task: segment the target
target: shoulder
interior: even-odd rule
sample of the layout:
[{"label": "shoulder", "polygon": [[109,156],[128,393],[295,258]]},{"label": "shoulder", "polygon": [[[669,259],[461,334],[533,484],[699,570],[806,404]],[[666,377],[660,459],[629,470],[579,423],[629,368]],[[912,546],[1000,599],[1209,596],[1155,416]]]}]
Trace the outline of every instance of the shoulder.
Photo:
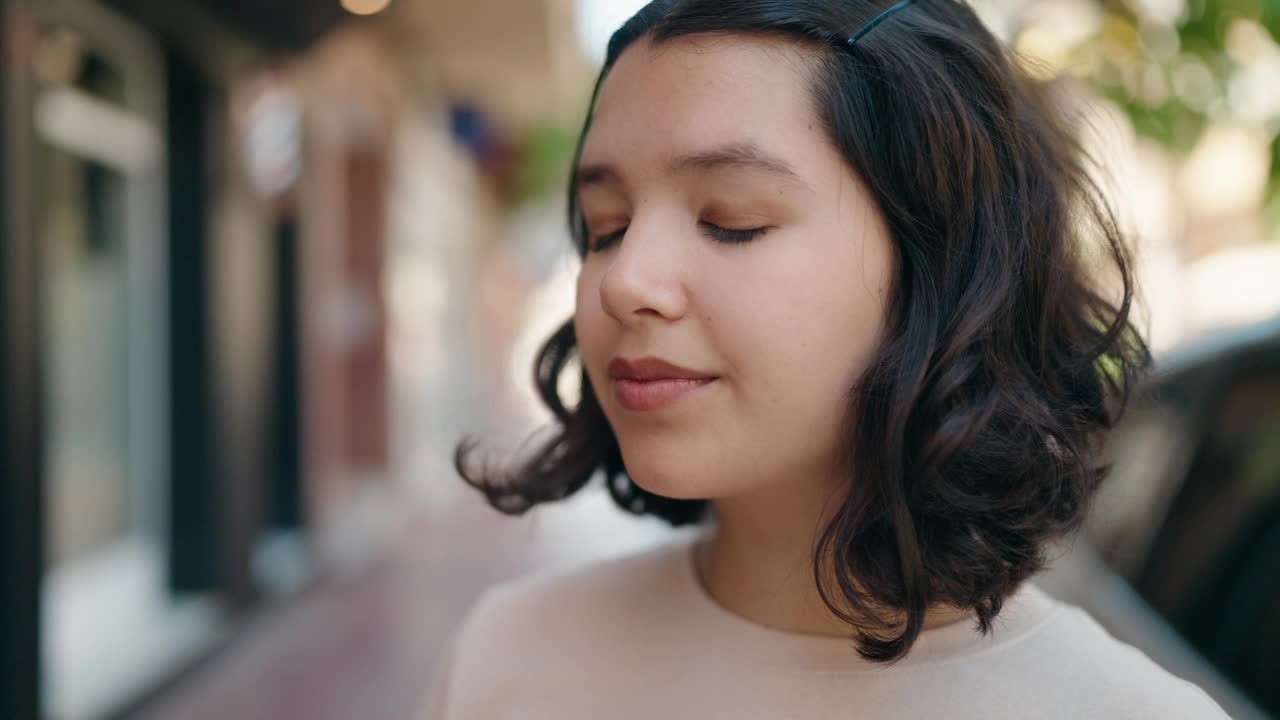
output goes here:
[{"label": "shoulder", "polygon": [[683,543],[669,541],[645,550],[611,558],[540,570],[493,586],[480,597],[467,618],[470,625],[526,625],[535,620],[540,627],[557,624],[559,618],[571,619],[575,624],[594,618],[602,613],[613,616],[643,602],[646,597],[660,593],[665,577],[670,574],[672,556]]},{"label": "shoulder", "polygon": [[1220,706],[1199,687],[1170,673],[1138,649],[1113,637],[1085,611],[1072,605],[1058,603],[1060,608],[1038,631],[1028,636],[1008,658],[1018,669],[1014,671],[1019,685],[1025,688],[1035,687],[1045,701],[1052,696],[1065,707],[1073,707],[1082,716],[1129,718],[1136,720],[1192,720],[1228,718]]},{"label": "shoulder", "polygon": [[677,538],[645,550],[607,559],[542,570],[495,585],[485,592],[472,607],[458,631],[460,652],[489,655],[496,651],[515,662],[522,652],[535,652],[553,641],[560,654],[579,645],[575,639],[591,647],[611,635],[631,632],[651,619],[657,623],[661,618],[659,607],[674,583],[673,562],[684,541]]},{"label": "shoulder", "polygon": [[599,661],[610,652],[626,654],[646,625],[662,622],[661,601],[672,578],[674,554],[683,543],[679,539],[650,549],[614,558],[543,570],[495,585],[481,595],[451,635],[430,690],[426,719],[486,717],[501,704],[516,705],[552,691],[558,683],[573,683],[586,663]]}]

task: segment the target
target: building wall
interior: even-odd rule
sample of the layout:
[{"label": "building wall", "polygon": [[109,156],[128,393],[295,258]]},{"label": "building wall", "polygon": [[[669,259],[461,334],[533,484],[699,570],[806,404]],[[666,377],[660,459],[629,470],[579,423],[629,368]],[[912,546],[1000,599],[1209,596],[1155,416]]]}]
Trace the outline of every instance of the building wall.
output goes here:
[{"label": "building wall", "polygon": [[446,89],[478,100],[488,109],[518,124],[527,124],[547,116],[573,116],[580,112],[587,92],[591,69],[576,45],[575,0],[407,0],[401,10],[409,32],[423,43],[437,65]]}]

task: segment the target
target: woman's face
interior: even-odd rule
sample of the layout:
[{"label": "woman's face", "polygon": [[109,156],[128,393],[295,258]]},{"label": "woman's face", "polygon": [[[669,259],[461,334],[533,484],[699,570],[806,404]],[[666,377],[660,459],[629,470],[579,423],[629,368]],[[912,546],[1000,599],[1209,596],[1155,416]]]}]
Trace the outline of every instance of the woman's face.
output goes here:
[{"label": "woman's face", "polygon": [[641,39],[623,53],[604,84],[578,172],[578,193],[590,234],[577,287],[576,333],[586,371],[618,440],[631,479],[650,492],[673,498],[724,498],[783,483],[829,482],[838,466],[849,394],[879,343],[895,258],[888,232],[870,194],[831,143],[810,96],[811,66],[802,51],[771,39],[726,35],[677,38],[656,47]]}]

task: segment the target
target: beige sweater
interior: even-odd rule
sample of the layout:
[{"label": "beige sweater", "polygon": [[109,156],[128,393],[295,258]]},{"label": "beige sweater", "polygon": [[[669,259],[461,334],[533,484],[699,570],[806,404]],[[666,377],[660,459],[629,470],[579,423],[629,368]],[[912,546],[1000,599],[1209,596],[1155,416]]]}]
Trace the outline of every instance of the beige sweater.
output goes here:
[{"label": "beige sweater", "polygon": [[888,668],[860,660],[845,640],[781,632],[752,623],[721,608],[705,592],[694,574],[691,534],[632,556],[526,577],[491,590],[478,602],[454,636],[428,698],[428,720],[613,720],[671,718],[766,720],[837,718],[948,718],[953,720],[1009,718],[1139,718],[1155,720],[1226,718],[1225,713],[1200,689],[1167,673],[1137,650],[1112,638],[1086,612],[1053,599],[1029,582],[1009,600],[996,621],[994,634],[982,638],[969,623],[958,623],[924,632],[906,659]]}]

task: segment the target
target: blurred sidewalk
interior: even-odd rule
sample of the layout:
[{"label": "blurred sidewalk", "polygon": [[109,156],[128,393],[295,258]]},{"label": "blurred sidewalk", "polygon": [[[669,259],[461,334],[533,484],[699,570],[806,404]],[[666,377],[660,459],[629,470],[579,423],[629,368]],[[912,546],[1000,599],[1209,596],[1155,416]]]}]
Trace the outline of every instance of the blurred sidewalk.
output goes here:
[{"label": "blurred sidewalk", "polygon": [[439,496],[413,509],[384,552],[361,569],[310,587],[300,597],[253,615],[232,644],[156,700],[140,717],[146,720],[284,720],[294,718],[313,720],[398,720],[412,717],[421,704],[441,646],[476,597],[492,583],[538,568],[581,561],[638,549],[658,540],[668,532],[659,522],[624,515],[598,486],[556,507],[546,507],[519,518],[501,516],[456,477],[438,477]]}]

